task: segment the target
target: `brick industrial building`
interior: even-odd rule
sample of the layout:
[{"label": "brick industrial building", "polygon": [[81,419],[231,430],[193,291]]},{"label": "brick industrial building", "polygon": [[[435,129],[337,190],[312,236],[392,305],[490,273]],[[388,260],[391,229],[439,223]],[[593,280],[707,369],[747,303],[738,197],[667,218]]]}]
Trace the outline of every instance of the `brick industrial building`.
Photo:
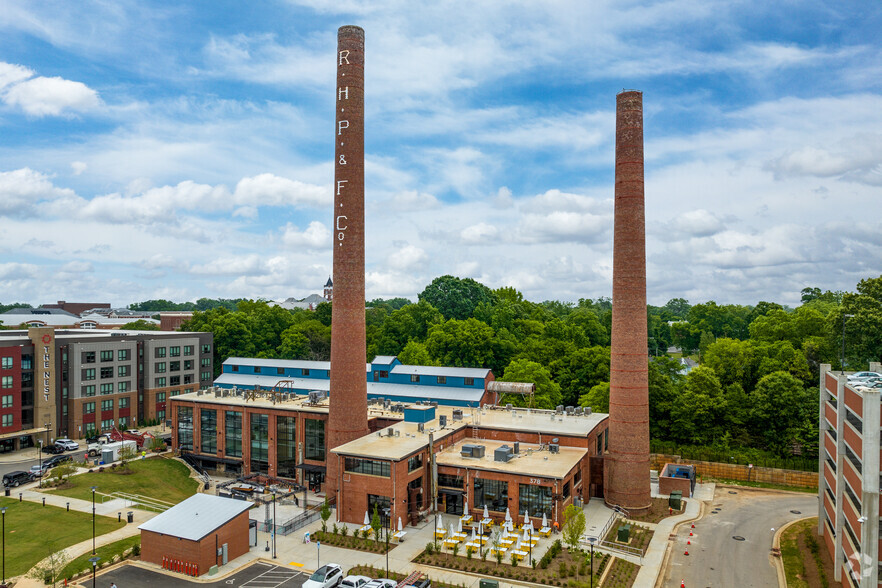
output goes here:
[{"label": "brick industrial building", "polygon": [[0,448],[13,450],[62,437],[81,438],[91,431],[107,430],[114,425],[124,428],[133,426],[140,420],[165,419],[167,398],[177,394],[196,390],[212,383],[212,333],[61,330],[45,327],[33,327],[26,330],[0,331]]},{"label": "brick industrial building", "polygon": [[[330,405],[325,395],[218,388],[178,396],[171,400],[174,421],[173,446],[201,461],[203,466],[233,474],[255,474],[305,484],[330,496],[336,494],[338,520],[359,524],[374,505],[389,509],[393,520],[407,521],[436,510],[453,514],[479,513],[485,505],[499,518],[508,508],[513,515],[528,510],[532,515],[562,522],[562,512],[570,504],[603,494],[603,456],[608,442],[607,415],[579,409],[546,410],[512,409],[487,403],[469,408],[431,403],[433,390],[444,395],[444,386],[425,386],[425,401],[409,404],[373,399],[365,411],[369,433],[332,449],[326,442],[326,429]],[[335,462],[340,473],[334,488],[324,475],[329,464]]]},{"label": "brick industrial building", "polygon": [[[834,562],[834,579],[843,585],[858,588],[875,588],[881,584],[882,570],[879,560],[882,543],[880,532],[880,485],[882,478],[880,471],[880,433],[882,429],[882,417],[880,413],[880,390],[862,387],[858,382],[849,382],[847,373],[831,371],[830,365],[824,364],[820,368],[819,444],[823,449],[819,451],[819,493],[818,530]],[[870,371],[882,372],[882,363],[870,363]]]}]

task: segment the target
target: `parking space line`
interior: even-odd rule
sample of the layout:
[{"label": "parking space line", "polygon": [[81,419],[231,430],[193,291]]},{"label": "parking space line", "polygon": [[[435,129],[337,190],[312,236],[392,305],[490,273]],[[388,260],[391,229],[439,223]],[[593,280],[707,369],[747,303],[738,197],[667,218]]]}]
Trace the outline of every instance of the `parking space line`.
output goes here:
[{"label": "parking space line", "polygon": [[242,584],[240,588],[278,588],[292,579],[299,575],[300,572],[289,570],[279,566],[272,566],[270,569]]}]

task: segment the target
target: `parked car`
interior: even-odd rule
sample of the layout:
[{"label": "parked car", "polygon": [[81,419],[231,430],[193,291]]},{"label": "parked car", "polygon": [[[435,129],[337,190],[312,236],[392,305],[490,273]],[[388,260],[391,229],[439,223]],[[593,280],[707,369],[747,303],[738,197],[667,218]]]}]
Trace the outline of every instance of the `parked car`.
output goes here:
[{"label": "parked car", "polygon": [[40,478],[49,470],[51,466],[50,467],[46,461],[41,464],[36,464],[31,467],[29,473],[32,479]]},{"label": "parked car", "polygon": [[390,579],[380,578],[381,579],[376,579],[364,585],[363,588],[396,588],[398,582]]},{"label": "parked car", "polygon": [[65,451],[63,447],[53,444],[49,444],[51,445],[46,445],[42,447],[42,452],[50,454],[60,454]]},{"label": "parked car", "polygon": [[340,584],[341,588],[361,588],[365,584],[371,581],[371,578],[364,576],[354,575],[351,575],[344,577]]},{"label": "parked car", "polygon": [[64,463],[73,461],[70,455],[56,455],[44,461],[43,464],[51,468]]},{"label": "parked car", "polygon": [[27,483],[33,480],[33,478],[29,472],[21,471],[13,471],[5,474],[2,479],[2,483],[4,487],[18,487],[19,485]]},{"label": "parked car", "polygon": [[341,584],[343,577],[341,566],[332,563],[324,565],[317,570],[302,584],[302,588],[335,588]]},{"label": "parked car", "polygon": [[66,451],[75,451],[79,449],[79,444],[76,442],[68,438],[59,438],[61,439],[56,439],[55,444],[56,446],[61,447]]},{"label": "parked car", "polygon": [[875,372],[866,371],[862,371],[847,376],[847,379],[849,382],[862,381],[866,380],[870,378],[882,378],[882,374]]}]

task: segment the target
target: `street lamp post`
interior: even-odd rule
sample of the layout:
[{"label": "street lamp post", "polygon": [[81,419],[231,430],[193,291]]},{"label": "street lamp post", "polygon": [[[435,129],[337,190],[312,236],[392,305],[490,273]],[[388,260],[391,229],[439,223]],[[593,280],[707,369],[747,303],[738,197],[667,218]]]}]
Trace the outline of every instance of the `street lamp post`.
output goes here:
[{"label": "street lamp post", "polygon": [[593,588],[593,575],[594,577],[593,568],[593,549],[594,543],[596,539],[595,537],[589,537],[590,549],[590,565],[589,569],[590,579],[590,588]]},{"label": "street lamp post", "polygon": [[273,492],[272,499],[273,508],[272,531],[272,538],[273,550],[272,555],[273,559],[276,559],[276,496]]},{"label": "street lamp post", "polygon": [[2,582],[5,586],[5,513],[7,509],[5,506],[0,511],[2,514]]},{"label": "street lamp post", "polygon": [[528,526],[529,536],[529,561],[531,568],[532,566],[532,549],[533,545],[532,536],[532,526]]},{"label": "street lamp post", "polygon": [[385,522],[384,529],[385,533],[386,561],[386,577],[389,578],[389,531],[391,515],[391,509],[384,509],[384,514]]},{"label": "street lamp post", "polygon": [[96,552],[95,539],[96,534],[95,529],[95,517],[96,513],[95,504],[95,495],[97,488],[96,486],[91,487],[92,499],[92,520],[93,542],[93,549],[92,553],[94,557]]},{"label": "street lamp post", "polygon": [[855,315],[851,314],[842,314],[842,339],[841,362],[841,374],[844,374],[845,358],[845,318],[851,318]]},{"label": "street lamp post", "polygon": [[94,557],[90,557],[88,561],[92,564],[92,588],[96,588],[95,587],[96,565],[101,558],[97,556],[92,556]]},{"label": "street lamp post", "polygon": [[39,452],[38,457],[39,461],[40,475],[38,482],[38,487],[42,488],[42,461],[43,439],[38,440],[39,444]]}]

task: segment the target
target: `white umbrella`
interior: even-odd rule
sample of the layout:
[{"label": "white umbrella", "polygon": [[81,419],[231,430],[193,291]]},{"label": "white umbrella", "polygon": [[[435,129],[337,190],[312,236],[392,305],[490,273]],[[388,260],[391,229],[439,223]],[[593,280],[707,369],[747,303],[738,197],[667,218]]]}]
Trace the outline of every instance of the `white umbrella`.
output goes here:
[{"label": "white umbrella", "polygon": [[485,504],[483,512],[483,517],[484,519],[488,519],[489,517],[489,510],[487,506]]},{"label": "white umbrella", "polygon": [[548,523],[546,514],[543,513],[542,526],[543,528],[547,528],[548,527]]},{"label": "white umbrella", "polygon": [[516,542],[514,551],[520,551],[521,549],[521,540],[519,536]]},{"label": "white umbrella", "polygon": [[366,511],[364,519],[364,525],[369,525],[370,523],[369,514],[368,516],[368,511]]},{"label": "white umbrella", "polygon": [[476,531],[474,527],[473,527],[470,541],[473,543],[476,542],[477,538]]},{"label": "white umbrella", "polygon": [[530,522],[530,518],[527,510],[525,510],[524,515],[524,525],[528,524]]},{"label": "white umbrella", "polygon": [[439,515],[436,515],[436,529],[443,530],[443,526],[442,521],[440,513]]},{"label": "white umbrella", "polygon": [[525,541],[529,541],[529,534],[532,529],[528,527],[524,527],[523,540]]},{"label": "white umbrella", "polygon": [[531,533],[534,532],[534,527],[532,521],[530,521],[526,527]]},{"label": "white umbrella", "polygon": [[509,508],[506,509],[505,520],[507,521],[511,521],[512,519]]},{"label": "white umbrella", "polygon": [[402,533],[403,529],[401,517],[398,517],[398,531]]},{"label": "white umbrella", "polygon": [[462,518],[458,519],[457,532],[458,533],[462,533]]},{"label": "white umbrella", "polygon": [[452,538],[455,534],[454,532],[452,522],[449,526],[449,532],[448,539]]}]

